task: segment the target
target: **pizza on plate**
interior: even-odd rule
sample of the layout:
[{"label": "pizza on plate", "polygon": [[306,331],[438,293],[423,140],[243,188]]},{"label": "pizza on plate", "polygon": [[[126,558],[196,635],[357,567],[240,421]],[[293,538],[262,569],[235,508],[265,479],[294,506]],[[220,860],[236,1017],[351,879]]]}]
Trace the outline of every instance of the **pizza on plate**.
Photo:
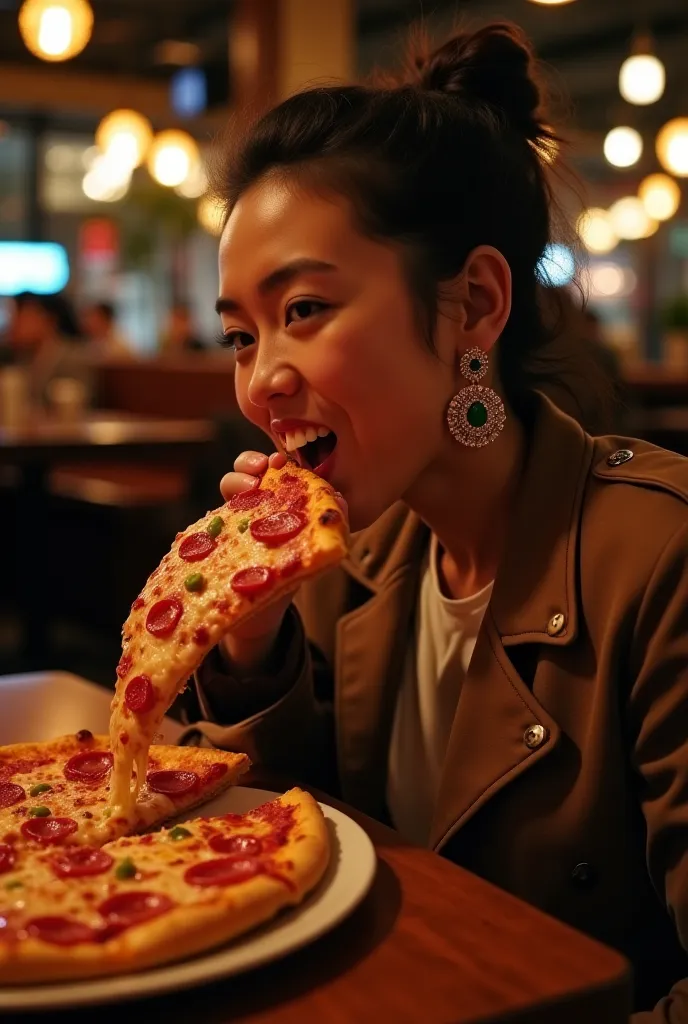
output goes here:
[{"label": "pizza on plate", "polygon": [[113,814],[109,805],[109,789],[113,760],[106,737],[83,730],[76,734],[38,743],[22,743],[0,747],[0,873],[19,845],[40,846],[58,844],[99,844],[132,831],[138,832],[159,825],[174,816],[204,803],[238,781],[251,765],[248,756],[212,749],[155,745],[151,748],[147,774],[141,787],[133,816],[127,818]]},{"label": "pizza on plate", "polygon": [[18,846],[12,866],[4,871],[4,902],[0,907],[0,983],[18,984],[130,972],[186,957],[227,941],[272,918],[281,908],[299,903],[321,878],[329,861],[329,839],[323,814],[311,795],[294,788],[282,796],[243,815],[228,814],[217,817],[200,818],[156,832],[113,840],[99,847],[70,845]]},{"label": "pizza on plate", "polygon": [[123,628],[123,652],[117,668],[118,680],[111,713],[110,743],[114,761],[110,803],[117,816],[131,817],[140,785],[147,773],[148,749],[165,713],[196,668],[224,634],[306,579],[340,562],[347,552],[348,530],[331,486],[312,472],[290,461],[283,469],[269,468],[255,488],[238,494],[181,533],[138,595]]}]

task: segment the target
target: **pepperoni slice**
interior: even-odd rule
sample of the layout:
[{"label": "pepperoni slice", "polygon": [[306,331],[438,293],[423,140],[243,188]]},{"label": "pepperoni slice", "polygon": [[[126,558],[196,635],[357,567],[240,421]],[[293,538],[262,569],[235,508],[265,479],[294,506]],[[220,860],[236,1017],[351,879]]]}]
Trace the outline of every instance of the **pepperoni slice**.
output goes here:
[{"label": "pepperoni slice", "polygon": [[14,848],[8,844],[4,843],[0,843],[0,874],[6,873],[12,869],[15,863],[16,855]]},{"label": "pepperoni slice", "polygon": [[63,839],[77,831],[79,823],[68,817],[37,817],[26,820],[22,824],[20,830],[25,837],[46,844],[59,844]]},{"label": "pepperoni slice", "polygon": [[165,638],[171,635],[174,631],[183,613],[183,606],[177,598],[166,598],[156,602],[150,609],[146,619],[146,628],[154,637]]},{"label": "pepperoni slice", "polygon": [[0,784],[0,808],[5,808],[13,805],[24,799],[26,795],[24,789],[16,784],[7,782]]},{"label": "pepperoni slice", "polygon": [[125,690],[124,699],[126,705],[132,712],[139,713],[150,711],[155,706],[156,700],[156,695],[150,676],[143,674],[133,678],[128,684]]},{"label": "pepperoni slice", "polygon": [[251,597],[263,592],[272,585],[274,578],[274,572],[270,567],[262,566],[255,566],[241,570],[234,574],[230,582],[232,589],[240,595]]},{"label": "pepperoni slice", "polygon": [[101,751],[96,750],[81,752],[71,757],[64,766],[63,773],[66,778],[72,781],[83,782],[98,782],[104,779],[112,768],[113,762],[113,755],[108,751]]},{"label": "pepperoni slice", "polygon": [[249,835],[242,835],[238,835],[228,836],[216,835],[211,838],[209,844],[213,851],[242,858],[249,858],[258,856],[263,851],[263,844],[259,838]]},{"label": "pepperoni slice", "polygon": [[253,521],[249,527],[253,538],[271,547],[279,546],[299,534],[307,524],[306,518],[300,511],[285,511],[271,514],[265,518]]},{"label": "pepperoni slice", "polygon": [[197,863],[186,870],[184,877],[187,883],[201,887],[240,884],[263,873],[263,867],[260,862],[253,858],[224,857]]},{"label": "pepperoni slice", "polygon": [[116,673],[119,678],[124,678],[129,672],[132,666],[132,658],[130,654],[123,654],[121,657],[116,669]]},{"label": "pepperoni slice", "polygon": [[67,917],[57,916],[42,916],[30,920],[26,926],[26,930],[30,936],[52,944],[63,946],[70,946],[80,943],[94,941],[96,937],[95,931],[87,925]]},{"label": "pepperoni slice", "polygon": [[202,560],[208,556],[216,547],[216,541],[211,535],[204,531],[192,534],[186,537],[179,546],[179,556],[184,560],[188,562],[193,562]]},{"label": "pepperoni slice", "polygon": [[175,904],[167,895],[146,891],[135,891],[120,892],[106,900],[98,908],[99,912],[113,931],[118,930],[150,920],[171,910]]},{"label": "pepperoni slice", "polygon": [[155,792],[171,796],[185,794],[196,788],[199,782],[199,777],[194,771],[172,770],[162,770],[148,773],[147,778],[148,788]]},{"label": "pepperoni slice", "polygon": [[273,492],[269,489],[265,489],[258,487],[250,490],[245,490],[234,495],[227,504],[231,509],[245,511],[256,507],[273,496]]},{"label": "pepperoni slice", "polygon": [[100,849],[85,847],[74,847],[64,851],[52,859],[51,866],[58,878],[73,878],[99,875],[107,871],[114,862],[112,857],[106,852]]}]

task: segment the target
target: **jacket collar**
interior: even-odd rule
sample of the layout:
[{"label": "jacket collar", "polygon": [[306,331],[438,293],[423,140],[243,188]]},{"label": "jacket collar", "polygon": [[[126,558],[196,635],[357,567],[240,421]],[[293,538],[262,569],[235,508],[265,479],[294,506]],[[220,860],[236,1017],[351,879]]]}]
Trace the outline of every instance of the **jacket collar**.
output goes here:
[{"label": "jacket collar", "polygon": [[[576,571],[581,509],[593,453],[593,441],[574,420],[561,411],[544,395],[536,392],[528,428],[530,436],[529,454],[515,504],[504,556],[497,575],[491,601],[492,616],[504,645],[533,642],[562,646],[574,641],[578,627]],[[429,528],[402,503],[397,503],[366,530],[355,535],[346,569],[375,593],[390,579],[415,562],[427,539]]]}]

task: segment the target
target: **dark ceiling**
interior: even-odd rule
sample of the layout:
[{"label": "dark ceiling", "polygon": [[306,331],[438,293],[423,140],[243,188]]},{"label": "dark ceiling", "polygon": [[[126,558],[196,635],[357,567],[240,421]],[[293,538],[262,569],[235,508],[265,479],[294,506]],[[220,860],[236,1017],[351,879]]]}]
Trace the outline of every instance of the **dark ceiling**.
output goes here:
[{"label": "dark ceiling", "polygon": [[[450,30],[457,17],[480,21],[505,17],[520,23],[533,40],[542,58],[550,65],[559,87],[573,99],[571,124],[585,132],[601,133],[622,119],[650,132],[671,116],[688,113],[688,0],[578,0],[562,6],[545,6],[522,0],[357,0],[358,65],[361,72],[395,63],[409,26],[423,13],[428,29],[438,37]],[[64,66],[66,71],[88,70],[115,75],[136,75],[155,79],[168,78],[175,66],[160,60],[159,44],[165,40],[181,40],[197,44],[199,59],[209,73],[211,100],[218,104],[227,101],[227,22],[232,0],[91,0],[96,16],[92,40],[84,52]],[[655,36],[657,52],[667,67],[667,89],[664,98],[649,108],[629,107],[620,100],[617,86],[618,68],[627,54],[635,28],[649,24]],[[20,0],[0,0],[0,77],[3,63],[42,65],[25,50],[16,25]]]}]

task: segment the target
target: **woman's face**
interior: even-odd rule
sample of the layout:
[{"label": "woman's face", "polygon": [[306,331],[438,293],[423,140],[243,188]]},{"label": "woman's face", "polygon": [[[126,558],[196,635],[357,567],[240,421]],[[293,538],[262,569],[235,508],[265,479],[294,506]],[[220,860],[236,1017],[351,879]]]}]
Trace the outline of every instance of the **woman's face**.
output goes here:
[{"label": "woman's face", "polygon": [[355,227],[350,207],[344,199],[322,197],[274,182],[263,182],[245,193],[231,213],[220,243],[220,311],[223,334],[236,350],[236,391],[241,412],[270,435],[278,447],[291,448],[314,430],[328,428],[334,434],[297,449],[299,461],[319,470],[348,500],[352,530],[366,527],[409,490],[438,457],[446,439],[443,414],[455,388],[455,343],[449,320],[440,317],[436,356],[425,347],[397,250],[364,237]]}]

